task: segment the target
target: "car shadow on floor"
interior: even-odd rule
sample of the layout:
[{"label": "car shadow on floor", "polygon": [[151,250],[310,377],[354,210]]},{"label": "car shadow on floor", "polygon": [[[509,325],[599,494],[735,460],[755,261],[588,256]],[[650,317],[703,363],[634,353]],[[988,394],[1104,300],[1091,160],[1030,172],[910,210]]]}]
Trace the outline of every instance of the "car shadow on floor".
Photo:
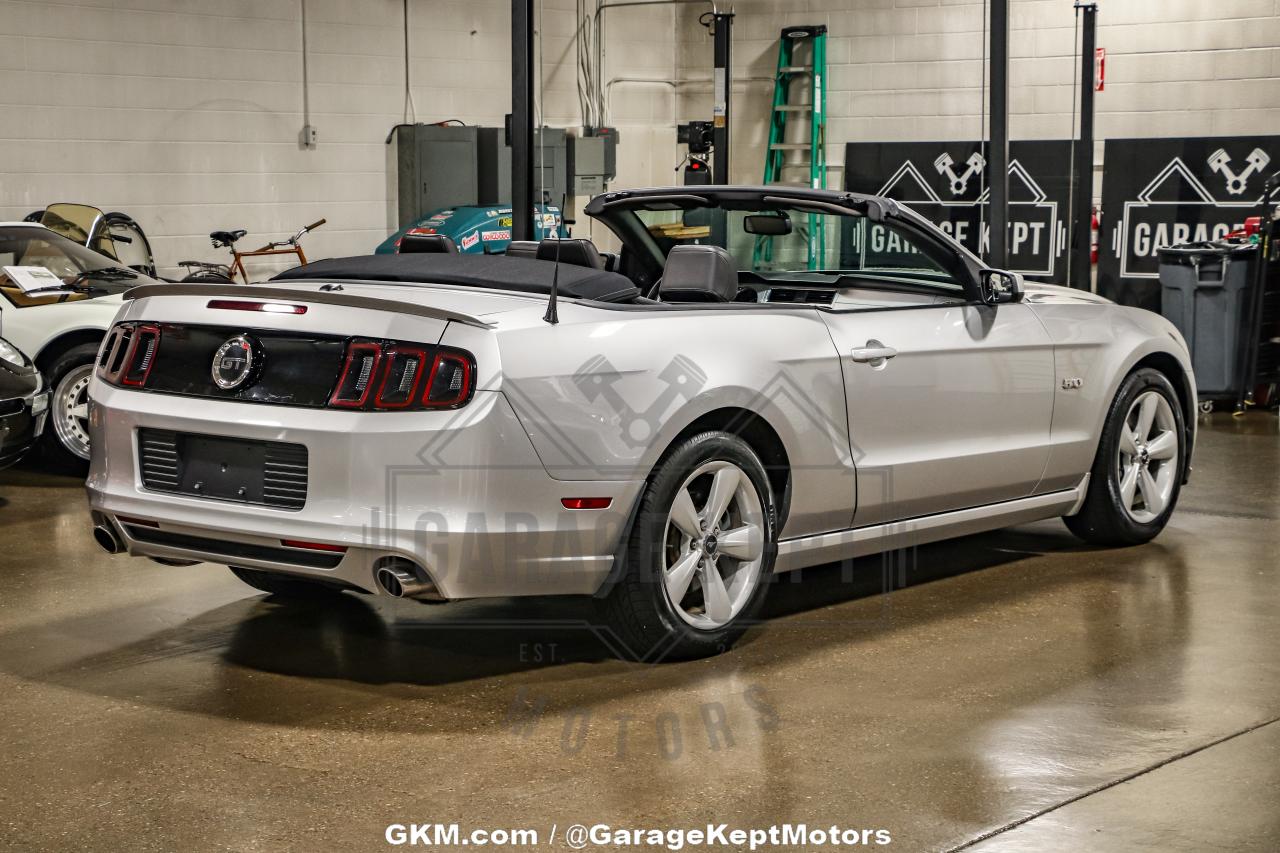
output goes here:
[{"label": "car shadow on floor", "polygon": [[[650,666],[619,660],[598,624],[590,599],[574,598],[484,600],[431,605],[344,593],[326,601],[282,605],[267,595],[235,600],[175,623],[173,599],[132,609],[106,608],[0,635],[0,650],[40,649],[36,654],[0,653],[0,668],[26,679],[95,694],[198,713],[298,726],[321,725],[332,712],[329,683],[339,682],[379,710],[406,701],[419,710],[431,708],[437,727],[462,729],[480,724],[473,709],[463,712],[476,690],[554,694],[578,709],[603,705],[624,694],[708,688],[748,680],[792,657],[803,658],[826,646],[856,646],[881,639],[889,632],[928,630],[930,621],[962,617],[970,611],[1014,605],[1076,583],[1093,583],[1105,569],[1070,535],[1051,524],[985,534],[786,575],[778,578],[761,619],[733,651],[708,660]],[[945,601],[895,609],[884,592],[962,577],[1055,552],[1080,552],[1068,567],[1059,559],[1051,573],[1026,569],[993,583],[978,582],[962,596],[947,591]],[[1180,560],[1155,543],[1108,557],[1148,574],[1156,567],[1166,588],[1185,588],[1175,577]],[[488,722],[500,726],[503,698]],[[379,714],[378,726],[396,726]]]}]

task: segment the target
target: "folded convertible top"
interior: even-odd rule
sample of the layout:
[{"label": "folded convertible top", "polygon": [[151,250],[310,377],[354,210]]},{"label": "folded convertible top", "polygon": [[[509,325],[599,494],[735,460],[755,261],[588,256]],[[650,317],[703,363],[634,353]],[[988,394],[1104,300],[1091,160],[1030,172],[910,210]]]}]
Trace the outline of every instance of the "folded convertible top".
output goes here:
[{"label": "folded convertible top", "polygon": [[[284,271],[271,281],[322,280],[358,280],[412,283],[431,283],[489,288],[549,295],[555,264],[550,261],[490,255],[416,253],[403,255],[373,255],[326,259]],[[641,294],[628,278],[618,273],[561,263],[559,271],[558,292],[561,296],[608,302],[626,302]]]}]

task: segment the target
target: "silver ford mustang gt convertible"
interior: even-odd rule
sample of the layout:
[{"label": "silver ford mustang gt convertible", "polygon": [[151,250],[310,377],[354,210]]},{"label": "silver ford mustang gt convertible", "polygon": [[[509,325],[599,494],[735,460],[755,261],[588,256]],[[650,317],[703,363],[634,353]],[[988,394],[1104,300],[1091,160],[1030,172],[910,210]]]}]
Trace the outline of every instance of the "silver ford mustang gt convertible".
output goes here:
[{"label": "silver ford mustang gt convertible", "polygon": [[1146,542],[1166,525],[1191,467],[1196,392],[1186,345],[1172,325],[1154,314],[990,268],[919,216],[883,197],[776,187],[673,187],[606,193],[585,207],[595,230],[611,232],[622,250],[606,254],[586,239],[513,244],[506,256],[459,255],[442,239],[415,241],[398,255],[329,259],[292,270],[263,285],[149,284],[131,289],[97,357],[89,422],[93,456],[87,485],[96,537],[104,548],[171,564],[223,563],[248,584],[284,599],[344,590],[439,601],[473,597],[572,594],[595,597],[615,648],[640,658],[705,655],[729,646],[755,618],[774,573],[1056,516],[1088,543],[1122,545]]}]

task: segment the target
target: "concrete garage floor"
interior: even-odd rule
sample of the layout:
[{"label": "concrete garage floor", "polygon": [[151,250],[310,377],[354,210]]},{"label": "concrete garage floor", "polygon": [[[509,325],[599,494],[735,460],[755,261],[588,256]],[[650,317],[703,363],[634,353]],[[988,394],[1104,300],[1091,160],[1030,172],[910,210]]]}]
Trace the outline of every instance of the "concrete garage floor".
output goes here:
[{"label": "concrete garage floor", "polygon": [[0,718],[4,725],[0,834],[9,849],[180,850],[383,849],[387,823],[457,821],[469,827],[561,828],[576,823],[647,827],[725,822],[742,828],[786,822],[889,829],[896,849],[1061,850],[1280,850],[1280,452],[1274,415],[1204,421],[1195,475],[1167,532],[1151,545],[1119,551],[1089,551],[1055,521],[859,562],[851,578],[837,566],[785,578],[772,590],[771,617],[731,653],[701,662],[648,666],[618,662],[576,622],[587,614],[574,601],[474,602],[442,608],[346,595],[328,606],[292,609],[273,604],[216,567],[177,569],[100,553],[92,542],[78,483],[21,469],[0,478]]}]

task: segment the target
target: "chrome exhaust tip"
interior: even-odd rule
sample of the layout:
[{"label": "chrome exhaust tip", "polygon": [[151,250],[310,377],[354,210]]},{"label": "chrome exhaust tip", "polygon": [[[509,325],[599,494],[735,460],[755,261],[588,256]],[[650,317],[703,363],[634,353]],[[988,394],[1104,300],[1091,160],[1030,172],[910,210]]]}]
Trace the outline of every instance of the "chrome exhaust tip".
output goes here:
[{"label": "chrome exhaust tip", "polygon": [[107,524],[99,524],[94,527],[93,536],[98,545],[109,554],[118,554],[124,551],[125,547],[114,528]]},{"label": "chrome exhaust tip", "polygon": [[385,593],[398,598],[407,598],[419,600],[440,601],[444,600],[427,574],[425,570],[410,561],[399,558],[393,558],[384,562],[375,572],[375,578],[379,586]]}]

